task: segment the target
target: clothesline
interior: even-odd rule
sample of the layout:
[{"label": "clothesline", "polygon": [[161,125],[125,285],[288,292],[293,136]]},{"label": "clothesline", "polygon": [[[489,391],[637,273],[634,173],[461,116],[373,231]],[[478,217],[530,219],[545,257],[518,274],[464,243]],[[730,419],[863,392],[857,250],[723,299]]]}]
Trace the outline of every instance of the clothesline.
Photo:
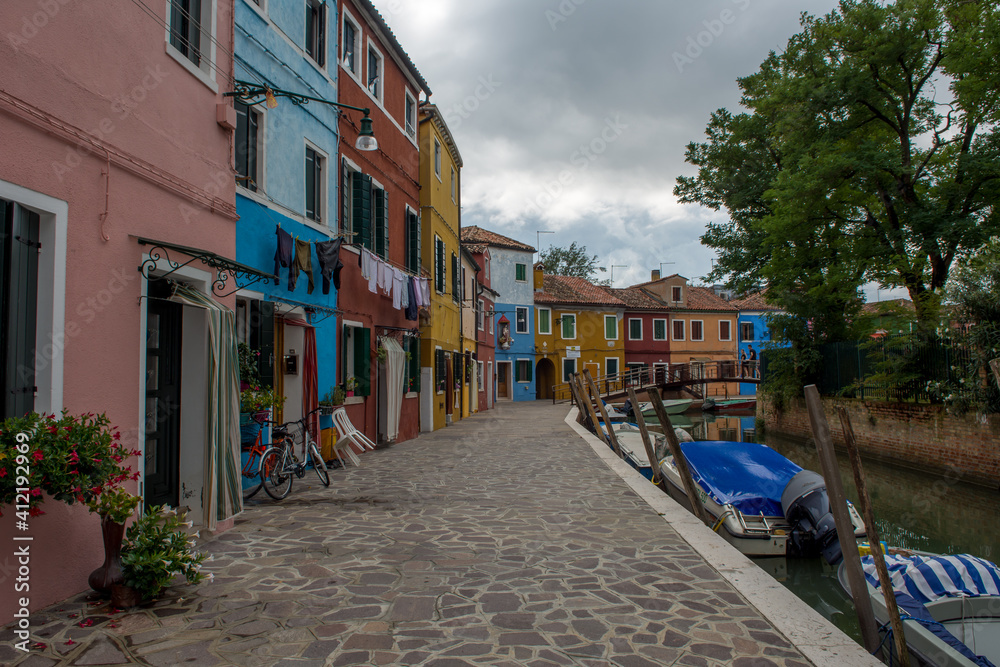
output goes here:
[{"label": "clothesline", "polygon": [[392,305],[397,310],[404,310],[406,319],[416,322],[419,318],[419,310],[430,305],[430,294],[429,279],[414,277],[393,266],[367,249],[362,248],[358,259],[362,278],[366,280],[370,292],[392,298]]}]

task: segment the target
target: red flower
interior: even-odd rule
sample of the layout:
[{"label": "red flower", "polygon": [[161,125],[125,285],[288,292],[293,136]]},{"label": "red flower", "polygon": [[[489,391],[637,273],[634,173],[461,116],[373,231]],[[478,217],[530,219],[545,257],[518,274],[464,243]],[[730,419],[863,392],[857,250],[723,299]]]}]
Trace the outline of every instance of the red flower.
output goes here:
[{"label": "red flower", "polygon": [[69,458],[69,463],[75,464],[79,462],[79,457],[78,453],[74,450],[70,453]]},{"label": "red flower", "polygon": [[30,495],[36,497],[38,497],[42,495],[42,490],[39,488],[35,488],[30,491]]},{"label": "red flower", "polygon": [[4,468],[0,468],[0,478],[7,476],[7,471],[5,467]]},{"label": "red flower", "polygon": [[31,507],[29,510],[29,516],[34,517],[40,516],[46,513],[38,507]]},{"label": "red flower", "polygon": [[79,627],[91,627],[93,624],[93,619],[88,618],[78,623]]},{"label": "red flower", "polygon": [[98,458],[94,458],[92,459],[94,463],[101,463],[102,461],[102,459]]},{"label": "red flower", "polygon": [[52,434],[57,434],[58,432],[58,428],[54,426],[50,426],[46,429]]},{"label": "red flower", "polygon": [[64,645],[73,645],[77,643],[70,639],[64,643],[66,644]]},{"label": "red flower", "polygon": [[44,454],[40,451],[42,450],[35,450],[32,455],[36,462],[41,462],[44,458]]}]

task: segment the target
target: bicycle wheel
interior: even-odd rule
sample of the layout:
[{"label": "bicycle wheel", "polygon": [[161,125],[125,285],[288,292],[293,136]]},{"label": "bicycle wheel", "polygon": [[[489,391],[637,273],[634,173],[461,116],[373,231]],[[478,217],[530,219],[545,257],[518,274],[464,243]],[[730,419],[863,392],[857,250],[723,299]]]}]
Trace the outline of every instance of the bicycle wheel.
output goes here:
[{"label": "bicycle wheel", "polygon": [[241,471],[242,491],[244,501],[248,500],[254,496],[260,489],[262,485],[259,470],[259,459],[257,449],[251,449],[248,455],[248,458]]},{"label": "bicycle wheel", "polygon": [[287,496],[291,490],[293,479],[292,474],[285,469],[285,453],[283,448],[273,447],[267,450],[261,459],[260,476],[263,487],[267,494],[276,500],[280,500]]},{"label": "bicycle wheel", "polygon": [[329,486],[330,482],[329,474],[326,465],[321,456],[314,442],[310,442],[309,447],[309,455],[315,470],[323,486]]}]

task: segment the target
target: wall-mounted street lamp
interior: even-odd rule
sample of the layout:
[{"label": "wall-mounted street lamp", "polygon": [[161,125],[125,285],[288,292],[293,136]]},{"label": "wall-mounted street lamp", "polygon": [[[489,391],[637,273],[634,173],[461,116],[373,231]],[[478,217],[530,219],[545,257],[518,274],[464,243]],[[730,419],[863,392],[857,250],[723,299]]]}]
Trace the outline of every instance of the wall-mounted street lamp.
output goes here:
[{"label": "wall-mounted street lamp", "polygon": [[292,92],[237,80],[233,92],[225,92],[223,96],[232,97],[250,106],[264,102],[267,107],[271,109],[278,107],[278,97],[286,97],[295,105],[304,105],[311,101],[332,106],[354,110],[363,113],[358,137],[355,144],[355,148],[360,151],[373,151],[378,150],[378,142],[374,135],[370,115],[370,109],[358,107]]}]

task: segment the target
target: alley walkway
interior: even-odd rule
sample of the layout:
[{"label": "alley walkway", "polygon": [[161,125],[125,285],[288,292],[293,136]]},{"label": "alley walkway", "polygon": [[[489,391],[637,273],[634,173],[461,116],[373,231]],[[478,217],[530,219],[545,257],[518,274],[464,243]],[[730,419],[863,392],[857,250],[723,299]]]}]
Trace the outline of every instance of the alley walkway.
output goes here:
[{"label": "alley walkway", "polygon": [[503,406],[419,439],[365,454],[362,467],[333,471],[330,489],[319,487],[310,472],[280,504],[262,494],[250,502],[235,528],[204,545],[213,555],[214,584],[171,589],[164,599],[130,612],[113,614],[105,603],[90,605],[85,594],[33,616],[35,635],[45,646],[26,658],[10,649],[11,630],[0,631],[0,663],[26,666],[119,664],[182,665],[424,665],[438,667],[529,665],[625,666],[680,665],[796,666],[811,664],[564,423],[566,405],[528,403]]}]

